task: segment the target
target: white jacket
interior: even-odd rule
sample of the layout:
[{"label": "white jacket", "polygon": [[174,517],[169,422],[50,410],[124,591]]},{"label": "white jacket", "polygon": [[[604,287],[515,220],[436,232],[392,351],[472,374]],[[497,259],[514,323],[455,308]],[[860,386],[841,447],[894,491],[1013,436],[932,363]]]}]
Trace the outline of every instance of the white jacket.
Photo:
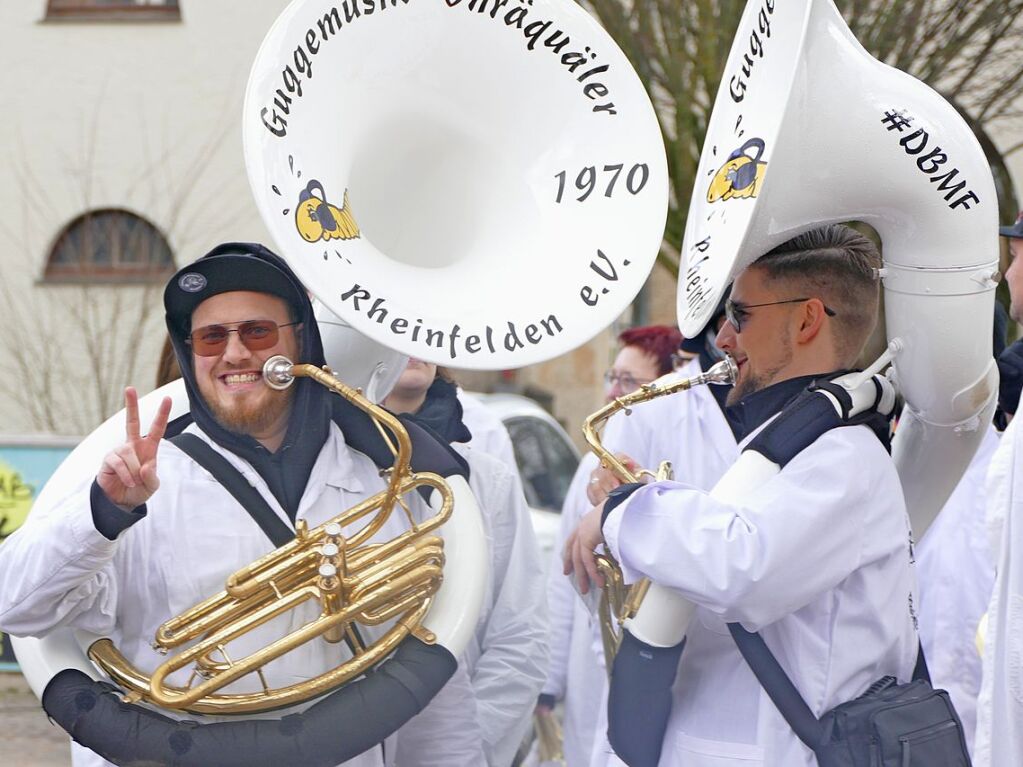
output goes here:
[{"label": "white jacket", "polygon": [[987,610],[995,575],[986,524],[986,499],[985,480],[991,459],[999,443],[998,432],[990,426],[978,451],[963,477],[936,519],[916,547],[916,563],[919,585],[919,630],[931,679],[935,687],[947,690],[962,722],[967,743],[972,752],[976,727],[977,698],[981,682],[981,659],[976,646],[976,632],[981,618]]},{"label": "white jacket", "polygon": [[[274,546],[244,510],[214,478],[171,443],[162,443],[158,457],[161,488],[148,500],[148,515],[110,542],[93,525],[88,495],[91,480],[51,509],[32,514],[23,527],[0,548],[0,627],[17,636],[37,636],[67,625],[110,637],[130,662],[148,673],[164,660],[149,645],[159,624],[223,589],[227,576],[271,550]],[[415,749],[416,759],[401,764],[478,767],[484,758],[466,673],[463,668],[428,708],[439,715],[421,716],[401,729],[385,748],[391,765],[400,742],[438,745]],[[313,468],[296,516],[315,527],[385,487],[376,467],[365,455],[348,449],[338,427],[334,426]],[[263,668],[269,686],[283,686],[336,667],[344,647],[314,640]],[[247,654],[288,630],[315,617],[319,609],[308,603],[304,609],[280,617],[228,646],[233,657]],[[211,443],[248,479],[286,523],[291,523],[259,474],[245,461]],[[347,762],[345,766],[374,767],[384,764],[379,747]],[[75,746],[74,767],[101,767],[106,761]],[[394,514],[379,535],[388,538],[406,528],[401,514]],[[256,689],[259,681],[247,676],[224,690],[245,691]],[[414,513],[421,514],[424,508],[415,493],[408,498]],[[186,669],[168,678],[172,684],[186,682]],[[193,425],[188,430],[205,436]]]},{"label": "white jacket", "polygon": [[475,634],[464,654],[475,698],[488,767],[509,767],[528,727],[548,662],[548,629],[543,567],[518,474],[493,456],[457,443],[452,446],[465,456],[470,466],[470,486],[480,506],[490,553],[490,569],[483,607]]},{"label": "white jacket", "polygon": [[1009,424],[990,467],[988,493],[990,518],[1000,525],[1000,529],[992,529],[997,559],[997,574],[988,609],[988,624],[984,650],[982,683],[978,703],[974,764],[978,767],[1018,767],[1023,757],[1023,554],[1023,428],[1018,427],[1018,416]]},{"label": "white jacket", "polygon": [[551,658],[542,692],[564,701],[563,720],[563,751],[566,765],[588,766],[601,716],[601,698],[606,679],[602,652],[593,639],[599,628],[597,621],[577,595],[569,579],[562,574],[562,552],[568,536],[576,527],[582,515],[590,510],[586,489],[591,473],[598,465],[596,455],[589,453],[583,457],[570,485],[561,514],[561,522],[548,573],[547,595],[551,632]]},{"label": "white jacket", "polygon": [[463,409],[463,422],[473,436],[467,444],[476,450],[486,453],[501,461],[514,472],[518,470],[513,445],[508,431],[503,422],[485,405],[477,398],[459,388],[457,392],[457,397]]},{"label": "white jacket", "polygon": [[910,562],[910,531],[899,479],[889,455],[866,426],[832,429],[793,459],[754,496],[736,506],[728,505],[687,484],[666,482],[643,487],[609,514],[604,526],[605,539],[630,582],[645,576],[674,589],[699,605],[690,626],[674,689],[674,699],[660,762],[661,767],[811,767],[816,762],[766,696],[736,647],[725,624],[736,621],[761,634],[816,716],[858,695],[882,675],[892,674],[905,681],[911,676],[918,644],[912,611],[914,577]]}]

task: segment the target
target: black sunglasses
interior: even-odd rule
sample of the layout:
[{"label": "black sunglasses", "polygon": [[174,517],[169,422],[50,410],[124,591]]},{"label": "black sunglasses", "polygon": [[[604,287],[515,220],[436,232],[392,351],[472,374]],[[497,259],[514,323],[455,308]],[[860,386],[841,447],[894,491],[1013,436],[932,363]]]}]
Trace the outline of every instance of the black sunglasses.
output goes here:
[{"label": "black sunglasses", "polygon": [[[748,305],[736,302],[728,298],[725,303],[725,315],[727,320],[734,328],[737,334],[742,332],[742,323],[744,318],[749,315],[749,309],[784,304],[799,303],[811,300],[810,298],[797,298],[786,300]],[[830,317],[836,316],[836,312],[825,305],[822,304],[826,315]]]}]

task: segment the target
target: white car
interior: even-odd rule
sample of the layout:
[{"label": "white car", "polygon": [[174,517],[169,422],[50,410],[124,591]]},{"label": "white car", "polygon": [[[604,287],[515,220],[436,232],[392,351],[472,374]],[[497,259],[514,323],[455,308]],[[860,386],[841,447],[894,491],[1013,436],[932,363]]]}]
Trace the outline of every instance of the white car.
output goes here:
[{"label": "white car", "polygon": [[566,432],[554,418],[534,400],[518,395],[502,393],[484,394],[473,392],[472,396],[477,398],[504,423],[510,434],[521,479],[545,566],[549,563],[559,530],[561,508],[580,459],[579,453]]}]

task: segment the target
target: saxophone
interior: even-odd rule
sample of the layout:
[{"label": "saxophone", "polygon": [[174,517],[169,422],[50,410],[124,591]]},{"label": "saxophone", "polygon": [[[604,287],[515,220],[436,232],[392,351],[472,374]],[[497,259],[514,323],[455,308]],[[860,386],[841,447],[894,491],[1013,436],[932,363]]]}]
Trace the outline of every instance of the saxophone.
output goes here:
[{"label": "saxophone", "polygon": [[[634,473],[601,443],[601,430],[611,417],[622,411],[627,415],[631,413],[631,408],[645,402],[706,384],[733,384],[737,375],[737,366],[732,358],[727,357],[699,375],[665,384],[652,383],[644,385],[634,392],[615,399],[588,417],[583,426],[584,437],[591,450],[600,460],[600,465],[612,471],[622,483],[634,483],[646,476],[658,481],[674,478],[670,461],[661,461],[655,472],[644,468]],[[605,582],[598,608],[606,667],[609,674],[621,640],[621,630],[626,620],[635,616],[650,586],[648,578],[631,585],[625,583],[620,566],[609,553],[597,554],[597,567]]]}]

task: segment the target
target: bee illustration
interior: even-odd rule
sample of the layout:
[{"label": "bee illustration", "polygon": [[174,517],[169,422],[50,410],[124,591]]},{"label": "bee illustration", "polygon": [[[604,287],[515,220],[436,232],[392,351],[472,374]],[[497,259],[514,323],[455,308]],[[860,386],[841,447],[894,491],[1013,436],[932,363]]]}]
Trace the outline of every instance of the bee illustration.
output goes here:
[{"label": "bee illustration", "polygon": [[[731,154],[715,175],[708,190],[707,199],[709,203],[737,198],[756,198],[766,172],[767,163],[761,160],[765,150],[765,142],[759,138],[751,138]],[[748,150],[754,150],[754,155],[750,155]]]},{"label": "bee illustration", "polygon": [[303,239],[311,243],[320,240],[328,241],[334,239],[348,240],[360,237],[360,231],[350,209],[347,190],[345,191],[343,206],[339,209],[328,202],[322,184],[316,180],[310,180],[304,190],[300,192],[298,204],[295,211],[296,226]]}]

